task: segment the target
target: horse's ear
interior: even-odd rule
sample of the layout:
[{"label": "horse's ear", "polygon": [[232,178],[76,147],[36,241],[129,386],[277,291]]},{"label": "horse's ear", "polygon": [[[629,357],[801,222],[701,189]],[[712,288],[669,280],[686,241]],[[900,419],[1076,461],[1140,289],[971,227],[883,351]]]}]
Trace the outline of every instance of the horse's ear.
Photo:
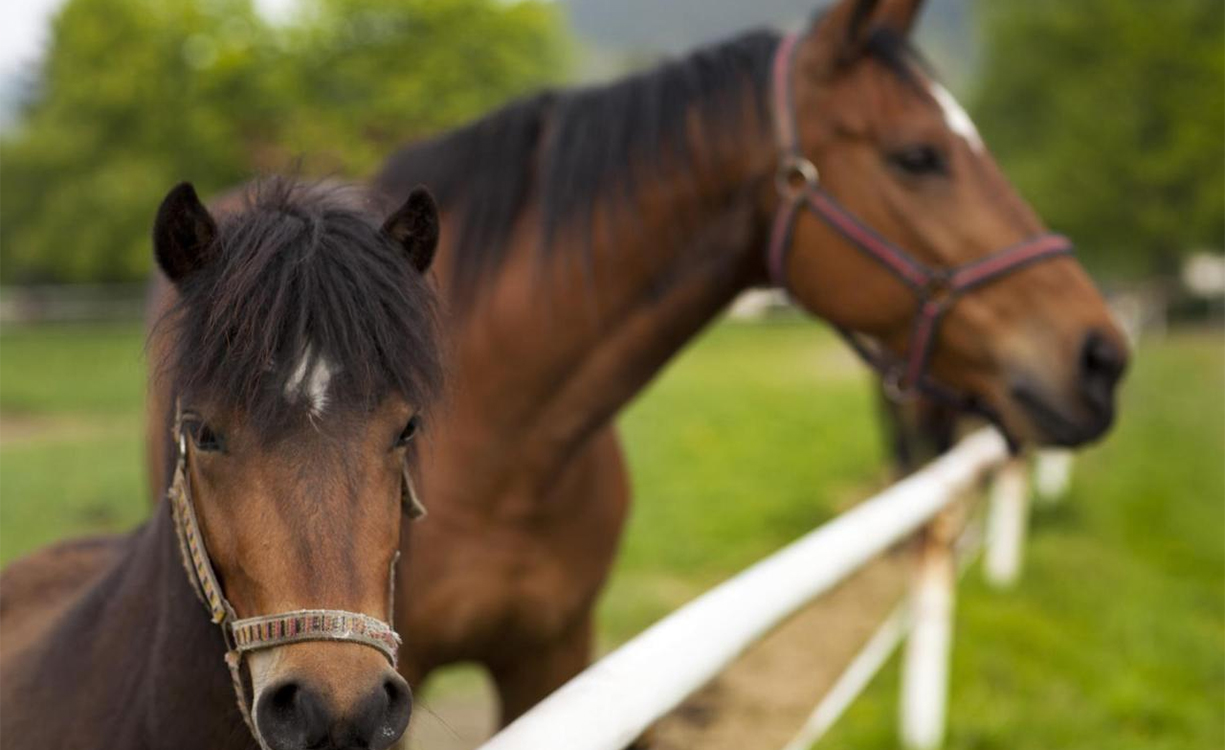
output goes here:
[{"label": "horse's ear", "polygon": [[206,208],[201,203],[193,186],[186,181],[173,188],[167,195],[158,210],[153,229],[155,256],[160,267],[171,280],[176,283],[205,266],[211,257],[212,246],[217,234],[216,224]]},{"label": "horse's ear", "polygon": [[389,216],[383,226],[383,231],[404,248],[413,266],[420,272],[424,273],[429,267],[434,257],[439,238],[439,222],[438,209],[432,196],[424,187],[418,186],[412,192],[404,204]]},{"label": "horse's ear", "polygon": [[872,15],[870,28],[885,27],[902,36],[909,36],[915,25],[919,14],[924,4],[924,0],[878,0],[876,10]]},{"label": "horse's ear", "polygon": [[925,0],[840,0],[820,17],[814,32],[814,46],[823,53],[820,58],[831,63],[839,63],[858,58],[873,34],[884,27],[901,37],[909,35]]}]

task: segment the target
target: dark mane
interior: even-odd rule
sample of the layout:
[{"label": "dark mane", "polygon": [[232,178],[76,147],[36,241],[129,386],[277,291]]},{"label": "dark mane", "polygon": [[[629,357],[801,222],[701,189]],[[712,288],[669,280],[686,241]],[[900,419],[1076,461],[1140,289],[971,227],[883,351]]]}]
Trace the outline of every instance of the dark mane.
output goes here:
[{"label": "dark mane", "polygon": [[[621,209],[631,205],[636,186],[666,174],[687,176],[689,190],[698,191],[701,172],[692,144],[691,117],[695,112],[708,149],[735,148],[767,123],[769,67],[780,37],[774,32],[755,31],[727,42],[699,49],[680,60],[666,62],[653,70],[601,86],[548,92],[514,103],[474,123],[427,142],[411,145],[391,156],[375,184],[388,194],[402,199],[415,184],[426,183],[445,210],[462,212],[454,245],[457,256],[454,291],[461,299],[499,268],[509,249],[508,239],[521,212],[535,200],[540,207],[544,251],[552,249],[562,228],[585,235],[595,203],[612,199]],[[736,117],[747,110],[756,117]]]},{"label": "dark mane", "polygon": [[[422,275],[412,268],[405,250],[380,230],[383,216],[368,194],[349,187],[305,184],[286,179],[268,179],[244,187],[238,209],[217,214],[218,233],[208,265],[179,283],[181,302],[158,325],[172,325],[177,345],[162,369],[175,379],[176,390],[241,408],[266,437],[305,414],[307,380],[294,371],[308,351],[305,373],[322,357],[336,370],[329,391],[329,411],[366,409],[393,391],[415,405],[424,407],[438,390],[441,382],[434,294]],[[285,395],[292,377],[298,393]]]}]

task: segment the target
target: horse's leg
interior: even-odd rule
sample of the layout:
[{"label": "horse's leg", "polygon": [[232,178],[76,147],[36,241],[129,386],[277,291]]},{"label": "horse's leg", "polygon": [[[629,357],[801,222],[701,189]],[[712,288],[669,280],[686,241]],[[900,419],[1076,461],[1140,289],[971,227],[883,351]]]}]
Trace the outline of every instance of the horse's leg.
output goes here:
[{"label": "horse's leg", "polygon": [[571,535],[558,549],[562,550],[556,564],[566,571],[569,591],[559,591],[556,600],[562,625],[545,639],[524,643],[519,641],[486,662],[500,697],[502,725],[507,724],[580,672],[590,663],[592,649],[594,605],[614,560],[629,503],[629,483],[616,431],[610,427],[593,437],[574,458],[548,498],[542,499],[548,506],[573,508],[575,518],[573,527],[554,533]]},{"label": "horse's leg", "polygon": [[893,457],[895,469],[900,477],[909,474],[943,453],[951,447],[956,436],[958,412],[952,407],[923,397],[904,403],[898,403],[890,399],[882,389],[880,393],[881,416],[884,423],[888,449]]},{"label": "horse's leg", "polygon": [[567,632],[548,644],[515,654],[514,659],[491,665],[490,670],[498,693],[500,705],[500,725],[504,727],[584,669],[590,662],[592,642],[592,613],[589,609]]}]

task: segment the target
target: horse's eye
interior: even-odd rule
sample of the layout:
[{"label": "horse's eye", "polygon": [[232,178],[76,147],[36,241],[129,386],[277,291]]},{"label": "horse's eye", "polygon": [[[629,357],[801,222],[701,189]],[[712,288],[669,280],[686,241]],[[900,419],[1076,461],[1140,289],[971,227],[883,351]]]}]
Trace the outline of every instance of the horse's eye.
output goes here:
[{"label": "horse's eye", "polygon": [[943,154],[936,147],[928,145],[913,145],[890,153],[887,157],[890,163],[907,174],[915,176],[942,175],[948,173],[948,164]]},{"label": "horse's eye", "polygon": [[419,430],[421,422],[420,416],[414,415],[408,422],[397,438],[396,443],[396,447],[402,447],[407,445],[415,436]]},{"label": "horse's eye", "polygon": [[199,420],[189,420],[184,422],[184,429],[198,450],[204,452],[221,452],[224,448],[223,437],[206,423]]}]

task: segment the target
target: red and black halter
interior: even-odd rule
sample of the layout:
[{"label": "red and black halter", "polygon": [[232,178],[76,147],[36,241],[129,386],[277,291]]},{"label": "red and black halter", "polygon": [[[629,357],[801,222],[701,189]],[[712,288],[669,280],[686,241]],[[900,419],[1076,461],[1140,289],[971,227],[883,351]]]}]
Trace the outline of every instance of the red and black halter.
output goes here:
[{"label": "red and black halter", "polygon": [[807,209],[830,225],[866,256],[876,261],[911,289],[916,299],[916,309],[905,356],[901,359],[858,334],[836,325],[836,329],[871,367],[880,373],[890,396],[898,401],[922,393],[968,409],[972,400],[929,377],[927,370],[940,321],[963,294],[1036,262],[1073,254],[1073,246],[1067,238],[1057,234],[1043,234],[962,265],[950,268],[932,268],[887,240],[857,219],[820,186],[819,174],[813,162],[804,156],[799,145],[796,114],[792,94],[792,73],[799,36],[791,33],[783,38],[773,60],[772,75],[774,122],[781,155],[775,184],[782,201],[772,225],[767,261],[771,282],[787,290],[786,267],[794,226],[801,209]]}]

